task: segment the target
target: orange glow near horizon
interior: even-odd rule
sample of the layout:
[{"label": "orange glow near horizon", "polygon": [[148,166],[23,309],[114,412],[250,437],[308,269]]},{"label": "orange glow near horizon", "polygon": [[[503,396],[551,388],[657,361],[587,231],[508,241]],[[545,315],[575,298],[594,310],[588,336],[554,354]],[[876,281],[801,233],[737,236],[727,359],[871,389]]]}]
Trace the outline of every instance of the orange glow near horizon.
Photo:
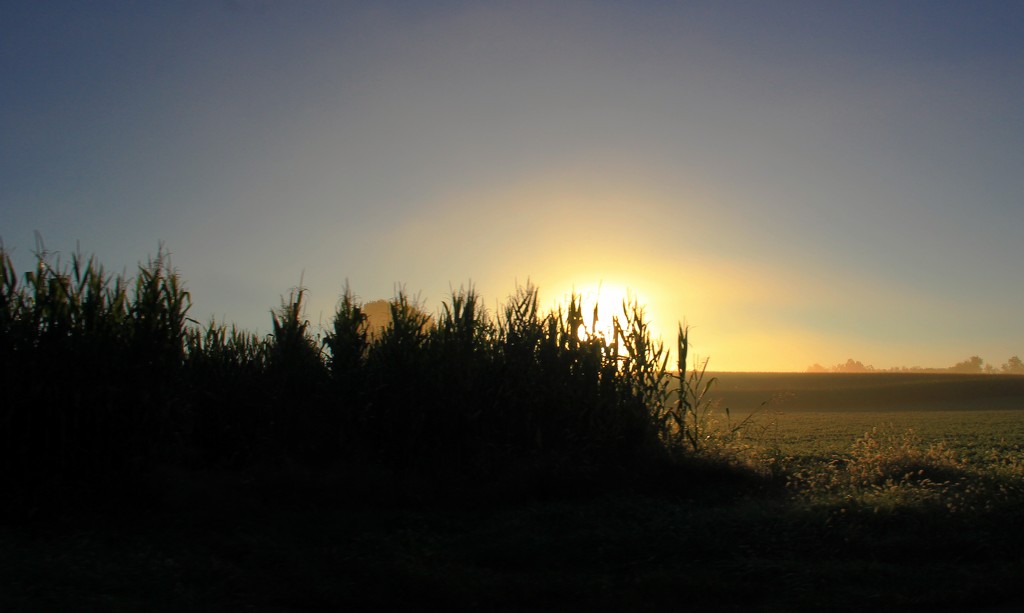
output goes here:
[{"label": "orange glow near horizon", "polygon": [[[800,372],[816,362],[837,363],[851,356],[875,365],[888,365],[872,355],[897,355],[898,344],[887,339],[859,339],[846,323],[862,311],[849,297],[903,294],[901,309],[925,314],[937,308],[927,297],[908,293],[907,289],[866,275],[847,274],[828,285],[809,280],[808,272],[713,247],[718,239],[730,244],[750,238],[717,217],[712,205],[725,198],[696,184],[675,195],[652,187],[639,173],[611,173],[600,177],[571,168],[524,175],[503,183],[459,188],[443,194],[427,208],[431,212],[398,220],[385,240],[374,244],[380,268],[395,271],[394,279],[416,279],[435,305],[447,292],[443,289],[470,278],[490,306],[503,303],[519,284],[531,283],[539,289],[542,312],[566,304],[571,293],[581,295],[586,325],[593,329],[593,306],[598,305],[597,332],[611,338],[613,316],[622,314],[622,301],[632,294],[644,309],[652,337],[663,342],[675,367],[676,334],[680,323],[691,325],[691,360],[709,358],[709,370],[722,371]],[[452,228],[457,228],[478,247],[468,259],[465,241],[452,240]],[[407,256],[409,245],[418,245],[420,256],[411,259]]]}]

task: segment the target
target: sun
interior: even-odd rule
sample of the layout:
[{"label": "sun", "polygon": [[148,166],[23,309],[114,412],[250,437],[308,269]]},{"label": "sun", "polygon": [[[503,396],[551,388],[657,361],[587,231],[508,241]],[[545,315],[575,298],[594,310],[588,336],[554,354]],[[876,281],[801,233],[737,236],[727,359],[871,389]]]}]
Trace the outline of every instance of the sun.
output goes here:
[{"label": "sun", "polygon": [[595,285],[574,289],[574,293],[580,298],[585,325],[579,332],[581,339],[588,335],[601,336],[610,342],[615,336],[614,323],[616,317],[622,323],[625,308],[632,304],[641,304],[636,293],[623,286],[612,283],[601,282]]}]

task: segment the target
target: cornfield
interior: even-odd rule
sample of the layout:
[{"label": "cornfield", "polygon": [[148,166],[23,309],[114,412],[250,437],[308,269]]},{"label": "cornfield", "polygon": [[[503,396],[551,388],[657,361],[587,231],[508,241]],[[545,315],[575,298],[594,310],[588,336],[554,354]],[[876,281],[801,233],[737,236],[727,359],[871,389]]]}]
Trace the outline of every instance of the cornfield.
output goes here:
[{"label": "cornfield", "polygon": [[685,427],[684,405],[667,406],[672,377],[662,343],[652,338],[641,305],[624,303],[610,340],[597,332],[597,310],[589,327],[578,296],[545,315],[539,308],[537,287],[519,287],[493,315],[473,288],[454,291],[433,317],[402,290],[390,302],[391,321],[379,333],[371,330],[363,306],[346,284],[329,327],[315,332],[303,317],[304,290],[293,291],[271,315],[273,332],[264,338],[214,320],[202,325],[188,316],[192,298],[162,249],[130,278],[108,274],[94,259],[75,254],[68,265],[40,252],[34,269],[18,277],[8,254],[0,246],[0,371],[4,400],[0,413],[0,445],[7,486],[23,492],[47,483],[117,483],[141,476],[160,462],[232,467],[294,462],[318,465],[357,460],[393,467],[494,474],[513,467],[638,470],[679,450]]}]

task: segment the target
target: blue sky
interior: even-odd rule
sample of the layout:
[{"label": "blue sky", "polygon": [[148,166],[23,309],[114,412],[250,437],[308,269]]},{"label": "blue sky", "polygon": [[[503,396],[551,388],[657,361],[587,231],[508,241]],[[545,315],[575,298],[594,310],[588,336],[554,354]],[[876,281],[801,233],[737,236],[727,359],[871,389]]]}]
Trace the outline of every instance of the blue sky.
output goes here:
[{"label": "blue sky", "polygon": [[1024,4],[1009,2],[641,2],[365,3],[237,0],[220,2],[38,2],[4,7],[0,27],[0,235],[21,271],[30,264],[36,230],[51,251],[95,253],[110,271],[131,270],[164,242],[193,294],[195,319],[223,318],[256,331],[269,328],[269,309],[301,279],[310,292],[309,319],[326,322],[345,279],[363,300],[389,298],[400,283],[432,309],[454,288],[472,281],[492,305],[529,277],[549,305],[573,289],[614,302],[627,287],[646,303],[657,329],[670,334],[684,317],[692,326],[696,350],[720,370],[793,370],[855,358],[868,364],[946,366],[976,354],[998,365],[1024,350],[1024,172]]}]

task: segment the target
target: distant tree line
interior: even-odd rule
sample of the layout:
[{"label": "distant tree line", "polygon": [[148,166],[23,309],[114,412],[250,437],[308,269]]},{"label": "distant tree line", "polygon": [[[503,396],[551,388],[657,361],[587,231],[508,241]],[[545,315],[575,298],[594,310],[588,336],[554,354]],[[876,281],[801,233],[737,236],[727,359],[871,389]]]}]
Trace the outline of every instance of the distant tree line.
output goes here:
[{"label": "distant tree line", "polygon": [[883,369],[875,367],[850,358],[846,362],[827,367],[817,363],[808,367],[807,372],[820,373],[832,372],[837,373],[899,372],[928,373],[979,374],[1001,374],[1024,375],[1024,362],[1017,354],[1011,357],[999,367],[985,361],[980,357],[976,355],[947,368],[908,367],[904,366]]}]

